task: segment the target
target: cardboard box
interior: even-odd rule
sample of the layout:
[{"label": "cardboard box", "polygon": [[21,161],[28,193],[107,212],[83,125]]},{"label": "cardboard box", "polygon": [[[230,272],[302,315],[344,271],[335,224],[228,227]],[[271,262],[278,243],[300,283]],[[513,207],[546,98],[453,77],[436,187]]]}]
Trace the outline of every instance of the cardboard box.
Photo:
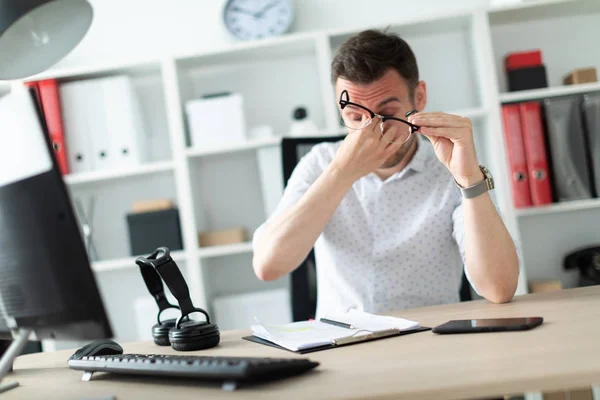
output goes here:
[{"label": "cardboard box", "polygon": [[561,281],[555,280],[550,280],[546,281],[529,281],[529,293],[535,293],[550,292],[555,291],[562,290],[562,285]]},{"label": "cardboard box", "polygon": [[563,81],[565,85],[569,85],[576,84],[597,82],[597,73],[595,67],[590,67],[588,68],[576,69],[566,76]]},{"label": "cardboard box", "polygon": [[205,231],[199,233],[199,246],[204,247],[229,244],[247,242],[249,236],[247,230],[242,227],[215,231]]},{"label": "cardboard box", "polygon": [[176,207],[173,201],[169,199],[155,199],[153,200],[139,201],[134,203],[132,209],[132,213],[139,213],[170,209]]}]

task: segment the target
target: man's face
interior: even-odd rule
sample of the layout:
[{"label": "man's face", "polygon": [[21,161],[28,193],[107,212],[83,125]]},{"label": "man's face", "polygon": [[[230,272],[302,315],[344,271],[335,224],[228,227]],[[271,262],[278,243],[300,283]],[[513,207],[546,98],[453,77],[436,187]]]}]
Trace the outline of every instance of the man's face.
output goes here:
[{"label": "man's face", "polygon": [[[425,105],[425,87],[423,82],[419,83],[412,98],[409,94],[409,90],[405,81],[395,69],[389,69],[382,77],[372,83],[360,85],[342,78],[338,78],[335,87],[337,99],[343,90],[348,91],[351,102],[357,103],[368,108],[376,114],[401,117],[403,120],[406,113],[414,109],[422,110]],[[413,134],[408,141],[402,144],[391,144],[398,147],[396,153],[386,160],[380,168],[392,168],[402,161],[417,139],[417,134]],[[392,126],[388,124],[385,128],[385,132],[391,137],[395,137],[396,132],[388,132],[388,129],[408,129],[407,125],[400,124]],[[364,129],[374,129],[381,133],[379,126],[381,121],[375,118],[374,123]]]}]

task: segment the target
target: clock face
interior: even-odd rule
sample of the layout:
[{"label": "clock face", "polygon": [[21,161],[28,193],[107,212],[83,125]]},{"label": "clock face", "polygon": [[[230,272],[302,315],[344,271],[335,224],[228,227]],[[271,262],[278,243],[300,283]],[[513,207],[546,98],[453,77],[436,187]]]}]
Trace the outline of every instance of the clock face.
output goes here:
[{"label": "clock face", "polygon": [[280,35],[288,30],[293,20],[293,9],[292,0],[229,0],[225,6],[224,15],[225,23],[229,31],[238,38],[248,40]]}]

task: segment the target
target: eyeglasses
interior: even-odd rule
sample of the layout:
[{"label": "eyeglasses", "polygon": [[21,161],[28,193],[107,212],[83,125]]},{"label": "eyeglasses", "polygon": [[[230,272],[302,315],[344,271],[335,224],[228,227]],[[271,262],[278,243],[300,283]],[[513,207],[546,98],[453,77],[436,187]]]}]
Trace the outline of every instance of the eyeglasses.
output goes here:
[{"label": "eyeglasses", "polygon": [[[381,120],[380,127],[382,138],[390,143],[401,144],[407,141],[420,127],[409,122],[397,116],[386,116],[375,113],[366,107],[356,103],[350,102],[348,90],[341,91],[339,103],[341,110],[341,120],[344,126],[353,130],[361,130],[370,125],[376,117]],[[411,115],[419,111],[414,109],[403,115],[406,119]],[[386,129],[395,131],[385,137]]]}]

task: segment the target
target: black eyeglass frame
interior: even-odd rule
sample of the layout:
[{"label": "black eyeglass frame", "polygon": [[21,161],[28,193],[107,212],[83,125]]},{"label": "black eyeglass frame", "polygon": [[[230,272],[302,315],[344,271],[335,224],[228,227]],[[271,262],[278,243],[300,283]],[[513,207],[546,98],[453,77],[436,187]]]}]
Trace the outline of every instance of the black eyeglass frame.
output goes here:
[{"label": "black eyeglass frame", "polygon": [[[339,104],[342,110],[347,106],[351,105],[362,109],[368,112],[372,118],[378,117],[384,122],[388,120],[393,120],[401,122],[407,124],[411,129],[411,135],[419,130],[420,126],[415,125],[406,120],[399,118],[391,116],[386,116],[375,113],[366,107],[357,103],[351,102],[349,94],[347,90],[343,90],[340,94]],[[418,110],[414,109],[405,114],[405,117],[408,117],[413,114],[418,113]],[[343,118],[340,117],[343,124]],[[346,99],[343,98],[345,94]],[[355,129],[353,128],[347,127],[350,129]]]}]

